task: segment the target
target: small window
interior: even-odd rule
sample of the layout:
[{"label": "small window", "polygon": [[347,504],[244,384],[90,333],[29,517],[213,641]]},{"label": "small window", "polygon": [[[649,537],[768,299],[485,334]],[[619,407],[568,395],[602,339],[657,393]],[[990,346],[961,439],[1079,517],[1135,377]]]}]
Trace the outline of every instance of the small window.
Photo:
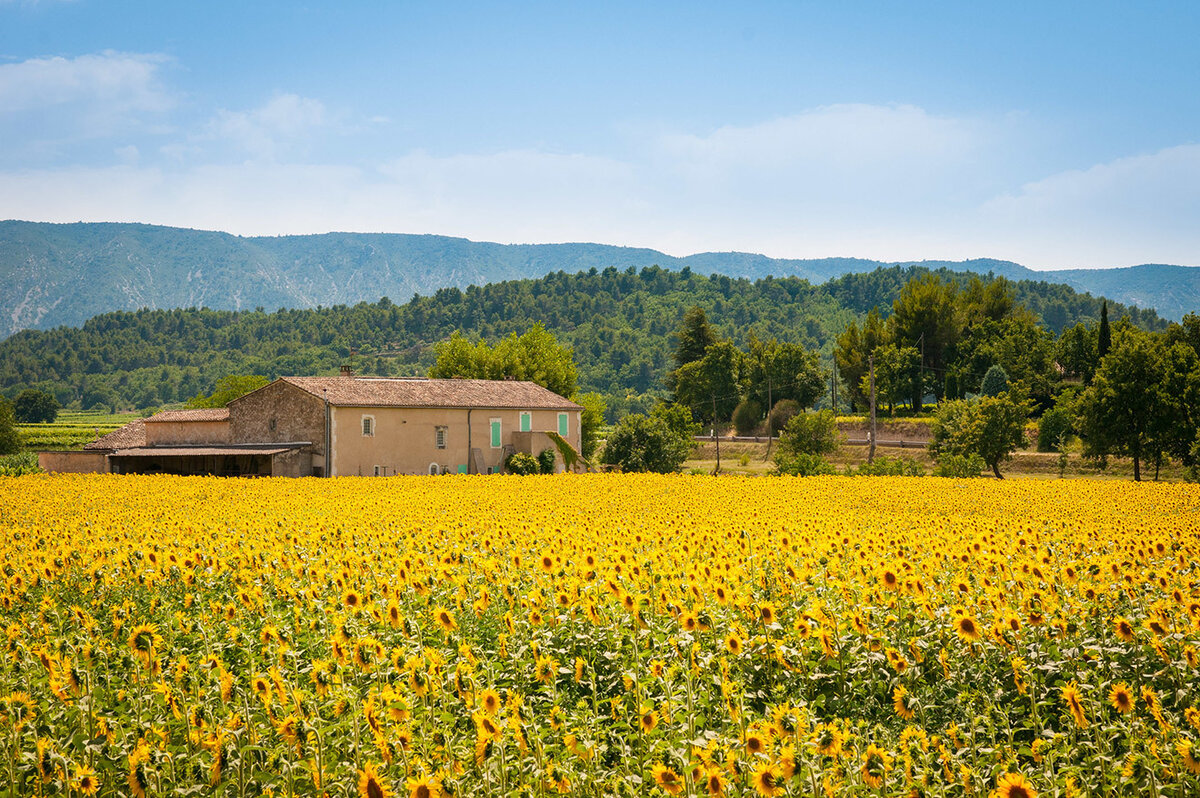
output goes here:
[{"label": "small window", "polygon": [[379,465],[375,465],[374,468],[374,476],[378,478],[381,474],[381,468]]},{"label": "small window", "polygon": [[447,434],[448,428],[445,426],[435,426],[435,445],[437,449],[443,449],[447,448]]},{"label": "small window", "polygon": [[490,419],[490,444],[492,448],[501,448],[502,444],[501,420],[498,418]]},{"label": "small window", "polygon": [[520,424],[519,428],[521,432],[530,432],[532,427],[531,420],[531,413],[527,411],[522,411],[519,418]]},{"label": "small window", "polygon": [[366,437],[370,437],[374,436],[375,428],[375,420],[373,416],[365,415],[362,418],[362,435]]},{"label": "small window", "polygon": [[558,414],[558,434],[565,439],[568,435],[569,425],[569,417],[567,413],[563,412]]},{"label": "small window", "polygon": [[275,432],[277,427],[277,422],[276,418],[272,417],[269,421],[269,432]]}]

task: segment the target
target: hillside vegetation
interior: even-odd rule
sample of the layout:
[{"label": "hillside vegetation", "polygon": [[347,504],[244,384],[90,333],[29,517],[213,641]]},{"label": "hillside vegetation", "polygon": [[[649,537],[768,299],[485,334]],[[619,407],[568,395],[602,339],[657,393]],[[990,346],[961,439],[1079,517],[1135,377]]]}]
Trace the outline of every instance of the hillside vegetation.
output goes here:
[{"label": "hillside vegetation", "polygon": [[960,262],[889,263],[851,258],[792,260],[738,252],[704,253],[678,258],[650,249],[588,244],[506,245],[433,235],[334,233],[318,235],[245,238],[224,233],[135,224],[50,224],[0,220],[0,339],[23,329],[47,329],[63,324],[77,326],[100,313],[147,308],[207,307],[225,310],[309,308],[432,294],[439,289],[541,277],[558,271],[570,273],[612,267],[621,271],[652,266],[749,279],[800,277],[816,284],[840,276],[895,265],[915,265],[1002,276],[1015,280],[1048,280],[1126,304],[1155,309],[1165,318],[1176,320],[1200,307],[1200,268],[1150,265],[1135,268],[1039,272],[1005,260],[979,259]]},{"label": "hillside vegetation", "polygon": [[[673,366],[674,334],[688,306],[703,306],[717,333],[742,345],[750,335],[798,342],[829,357],[834,338],[876,306],[886,315],[906,282],[926,269],[894,267],[844,276],[817,286],[798,278],[750,280],[649,267],[641,270],[609,268],[459,289],[450,287],[400,305],[387,299],[350,306],[272,312],[181,309],[106,313],[80,326],[21,332],[0,343],[0,392],[9,397],[30,386],[52,391],[63,406],[118,409],[155,407],[209,392],[218,379],[228,374],[295,375],[330,373],[346,362],[358,372],[389,376],[425,374],[434,359],[432,345],[458,331],[492,341],[540,322],[562,342],[574,347],[581,391],[599,391],[609,399],[610,416],[639,406],[637,396],[663,390],[666,375]],[[1021,280],[1008,286],[1015,300],[1037,314],[1053,330],[1099,319],[1100,300],[1060,285]],[[1166,324],[1156,313],[1109,303],[1113,319],[1124,316],[1145,329],[1163,329]],[[937,273],[964,285],[976,277],[942,270]]]}]

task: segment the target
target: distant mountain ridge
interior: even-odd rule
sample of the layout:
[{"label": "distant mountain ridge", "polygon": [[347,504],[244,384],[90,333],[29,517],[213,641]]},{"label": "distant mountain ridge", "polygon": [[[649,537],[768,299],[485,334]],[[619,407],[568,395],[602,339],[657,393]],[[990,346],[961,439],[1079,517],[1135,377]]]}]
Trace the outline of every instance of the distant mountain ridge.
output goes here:
[{"label": "distant mountain ridge", "polygon": [[798,276],[816,284],[846,274],[895,265],[918,265],[1066,284],[1077,290],[1156,310],[1162,317],[1175,320],[1200,309],[1200,268],[1157,264],[1094,270],[1038,271],[1007,261],[984,259],[961,261],[879,261],[853,258],[781,259],[741,252],[710,252],[677,258],[651,249],[585,243],[507,245],[434,235],[342,233],[273,237],[240,237],[225,233],[137,224],[103,223],[58,224],[0,220],[0,339],[26,328],[45,329],[61,325],[77,326],[103,312],[143,308],[209,307],[213,309],[302,308],[375,301],[384,295],[401,302],[416,294],[428,295],[443,287],[458,287],[614,267],[621,270],[657,265],[669,269],[748,278]]}]

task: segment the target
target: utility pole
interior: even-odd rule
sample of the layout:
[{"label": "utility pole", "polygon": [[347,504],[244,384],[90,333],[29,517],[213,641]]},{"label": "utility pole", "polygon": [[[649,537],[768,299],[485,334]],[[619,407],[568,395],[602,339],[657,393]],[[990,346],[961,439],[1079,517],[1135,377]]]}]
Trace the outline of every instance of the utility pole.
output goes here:
[{"label": "utility pole", "polygon": [[876,398],[873,351],[869,356],[870,408],[870,423],[869,448],[867,462],[872,464],[875,453],[876,445]]},{"label": "utility pole", "polygon": [[769,459],[773,435],[773,430],[771,425],[772,421],[770,415],[771,409],[773,408],[772,399],[772,376],[768,369],[767,379],[768,383],[768,401],[767,422],[768,444],[764,461]]},{"label": "utility pole", "polygon": [[716,465],[714,471],[714,475],[718,475],[720,471],[720,439],[717,428],[717,418],[715,400],[715,393],[712,397],[713,425],[712,430],[714,439],[716,446]]}]

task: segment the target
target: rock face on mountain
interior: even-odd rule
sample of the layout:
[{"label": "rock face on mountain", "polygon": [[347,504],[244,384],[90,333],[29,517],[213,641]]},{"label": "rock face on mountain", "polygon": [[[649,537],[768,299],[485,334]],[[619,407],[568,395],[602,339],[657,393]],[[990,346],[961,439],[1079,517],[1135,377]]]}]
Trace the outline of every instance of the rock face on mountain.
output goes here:
[{"label": "rock face on mountain", "polygon": [[[659,266],[734,277],[799,276],[816,283],[851,272],[869,271],[893,263],[849,258],[789,260],[744,253],[704,253],[681,258],[648,249],[591,244],[506,245],[430,235],[335,233],[299,236],[245,238],[224,233],[136,224],[55,224],[0,221],[0,339],[20,330],[79,324],[102,312],[143,308],[208,307],[216,309],[301,308],[374,301],[385,295],[397,300],[446,288],[539,276],[558,271]],[[1038,272],[1007,261],[983,259],[959,262],[925,261],[921,265],[1061,283],[1122,302],[1156,309],[1163,317],[1175,319],[1200,308],[1200,268],[1160,265],[1115,269]]]}]

